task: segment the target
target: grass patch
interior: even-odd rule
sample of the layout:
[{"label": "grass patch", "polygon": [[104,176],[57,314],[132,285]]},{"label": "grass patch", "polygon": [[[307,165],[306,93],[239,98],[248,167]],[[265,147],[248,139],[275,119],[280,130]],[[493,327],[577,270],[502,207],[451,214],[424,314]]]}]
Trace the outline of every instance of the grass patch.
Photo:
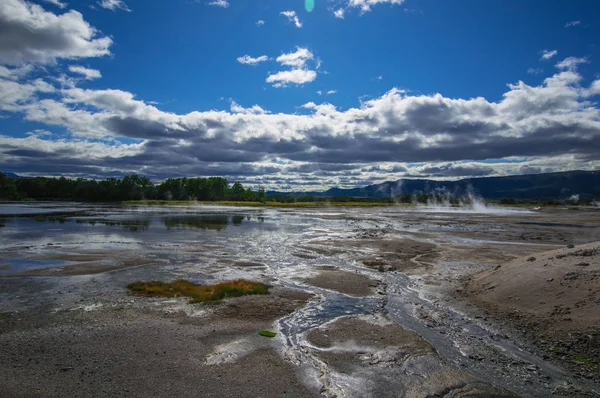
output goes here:
[{"label": "grass patch", "polygon": [[127,285],[127,288],[135,295],[149,297],[191,297],[190,303],[211,302],[217,302],[228,297],[236,297],[245,295],[264,294],[268,294],[269,288],[267,285],[242,279],[228,281],[212,285],[201,285],[183,280],[179,280],[172,282],[153,281],[143,282],[134,282]]},{"label": "grass patch", "polygon": [[1,315],[0,313],[0,321],[6,320],[8,319],[5,315]]},{"label": "grass patch", "polygon": [[259,331],[258,334],[262,336],[271,338],[276,336],[277,334],[274,332],[269,331],[265,330],[261,330],[263,331]]},{"label": "grass patch", "polygon": [[589,357],[583,356],[579,355],[581,356],[575,356],[571,359],[576,362],[583,363],[594,371],[598,373],[600,373],[600,365],[592,361]]}]

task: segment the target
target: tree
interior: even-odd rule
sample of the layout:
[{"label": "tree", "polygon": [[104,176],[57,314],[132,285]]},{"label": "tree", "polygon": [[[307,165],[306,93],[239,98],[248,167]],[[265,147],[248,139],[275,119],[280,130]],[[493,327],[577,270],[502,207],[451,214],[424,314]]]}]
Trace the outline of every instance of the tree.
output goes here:
[{"label": "tree", "polygon": [[234,183],[230,191],[230,199],[236,201],[243,201],[245,198],[245,193],[246,193],[241,183],[237,182],[235,183]]},{"label": "tree", "polygon": [[4,174],[0,172],[0,199],[11,200],[18,200],[20,197],[14,180],[8,177]]}]

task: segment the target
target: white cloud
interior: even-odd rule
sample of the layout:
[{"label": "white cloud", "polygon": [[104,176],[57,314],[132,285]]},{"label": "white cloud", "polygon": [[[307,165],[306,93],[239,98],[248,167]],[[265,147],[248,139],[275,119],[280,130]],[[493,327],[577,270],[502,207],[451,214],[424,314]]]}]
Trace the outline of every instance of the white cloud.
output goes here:
[{"label": "white cloud", "polygon": [[595,80],[590,87],[586,92],[586,96],[589,96],[600,95],[600,78],[599,80]]},{"label": "white cloud", "polygon": [[18,80],[25,77],[29,74],[35,69],[33,65],[28,64],[21,67],[13,68],[8,68],[4,66],[0,65],[0,78],[12,80]]},{"label": "white cloud", "polygon": [[316,91],[316,92],[319,96],[322,95],[322,91],[320,90]]},{"label": "white cloud", "polygon": [[405,0],[348,0],[348,5],[355,8],[360,8],[362,13],[371,11],[371,7],[378,4],[382,4],[399,5],[403,4]]},{"label": "white cloud", "polygon": [[298,16],[297,16],[295,11],[284,11],[280,13],[280,15],[285,16],[289,21],[294,23],[297,28],[302,28],[303,25],[302,24],[299,20]]},{"label": "white cloud", "polygon": [[557,55],[558,51],[556,50],[544,50],[542,51],[541,52],[541,60],[548,60]]},{"label": "white cloud", "polygon": [[25,109],[29,102],[33,100],[36,93],[50,93],[56,91],[53,86],[41,79],[37,79],[28,83],[20,83],[9,80],[0,79],[0,91],[3,95],[0,95],[0,110],[11,111],[21,111]]},{"label": "white cloud", "polygon": [[95,69],[86,68],[82,66],[78,66],[72,65],[68,67],[70,68],[69,69],[72,73],[76,73],[84,76],[86,80],[92,80],[97,79],[102,77],[100,71],[99,71]]},{"label": "white cloud", "polygon": [[62,9],[66,7],[67,5],[66,3],[62,2],[59,0],[43,0],[44,2],[52,4]]},{"label": "white cloud", "polygon": [[265,24],[265,21],[263,20],[258,20],[256,23],[257,26],[259,27]]},{"label": "white cloud", "polygon": [[376,80],[382,81],[380,80],[383,80],[383,76],[379,75],[381,76],[378,76],[377,75]]},{"label": "white cloud", "polygon": [[269,57],[265,55],[264,55],[254,58],[248,55],[245,55],[237,58],[237,61],[242,64],[251,65],[256,65],[262,62],[268,61]]},{"label": "white cloud", "polygon": [[336,90],[330,90],[325,94],[330,95],[334,94],[338,91]]},{"label": "white cloud", "polygon": [[314,57],[312,53],[306,48],[297,47],[296,51],[291,53],[285,53],[276,58],[276,61],[284,65],[293,67],[298,68],[303,68],[308,60],[312,60]]},{"label": "white cloud", "polygon": [[570,21],[565,24],[565,28],[577,26],[581,24],[582,23],[578,20],[573,20],[575,21]]},{"label": "white cloud", "polygon": [[215,0],[208,3],[207,3],[208,5],[218,7],[225,8],[229,7],[229,2],[226,0]]},{"label": "white cloud", "polygon": [[102,0],[97,3],[97,4],[103,8],[108,9],[112,11],[116,11],[118,9],[129,12],[131,11],[123,0]]},{"label": "white cloud", "polygon": [[573,70],[580,64],[589,62],[587,58],[583,57],[584,58],[574,57],[569,57],[556,64],[556,67],[560,69]]},{"label": "white cloud", "polygon": [[316,72],[311,70],[299,69],[291,69],[293,70],[282,71],[269,75],[266,80],[267,83],[273,83],[273,87],[285,87],[291,83],[299,85],[311,82],[316,79]]},{"label": "white cloud", "polygon": [[[334,104],[309,102],[303,105],[309,114],[271,113],[257,105],[246,108],[232,101],[228,110],[195,111],[183,114],[164,111],[123,90],[97,90],[74,88],[58,90],[41,79],[22,83],[0,78],[0,107],[8,112],[19,112],[26,120],[64,128],[75,141],[59,142],[34,136],[29,141],[0,137],[0,169],[9,166],[14,172],[75,173],[105,176],[120,172],[140,172],[158,178],[180,175],[223,175],[242,182],[256,180],[269,187],[315,187],[331,185],[353,186],[389,179],[391,173],[397,178],[404,176],[440,176],[447,179],[465,176],[500,175],[539,171],[600,168],[600,108],[588,98],[600,92],[600,83],[597,79],[589,86],[582,86],[583,76],[576,70],[582,59],[574,58],[559,62],[559,71],[536,86],[521,82],[510,84],[499,102],[480,97],[465,99],[444,97],[440,94],[412,95],[394,88],[378,98],[362,101],[358,107],[340,110]],[[295,68],[269,76],[273,85],[301,84],[312,77],[302,75],[317,72]],[[133,146],[113,148],[123,138],[139,142]],[[88,138],[101,139],[106,147],[89,145]],[[4,68],[0,73],[12,76],[15,69]],[[484,159],[497,159],[492,165]]]},{"label": "white cloud", "polygon": [[543,69],[539,68],[528,68],[527,73],[533,75],[538,75],[542,73],[543,73]]},{"label": "white cloud", "polygon": [[30,62],[41,63],[50,63],[59,58],[71,59],[102,56],[110,54],[109,48],[113,41],[108,37],[98,37],[98,32],[84,20],[81,13],[71,10],[61,15],[46,11],[38,5],[24,2],[23,0],[1,0],[0,5],[0,24],[2,31],[0,38],[0,63],[7,65],[18,65]]},{"label": "white cloud", "polygon": [[230,109],[232,113],[251,114],[257,115],[271,113],[258,105],[256,105],[256,104],[249,108],[245,108],[241,106],[234,101],[231,101]]},{"label": "white cloud", "polygon": [[344,19],[344,12],[345,12],[343,8],[340,8],[334,11],[334,16],[339,19]]}]

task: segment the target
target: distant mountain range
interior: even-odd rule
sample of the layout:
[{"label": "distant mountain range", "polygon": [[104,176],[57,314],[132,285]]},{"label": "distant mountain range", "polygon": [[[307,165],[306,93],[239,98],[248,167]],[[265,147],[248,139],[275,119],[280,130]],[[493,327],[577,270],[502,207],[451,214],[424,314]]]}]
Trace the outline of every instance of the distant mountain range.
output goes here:
[{"label": "distant mountain range", "polygon": [[5,172],[0,170],[0,173],[4,174],[6,177],[14,179],[20,179],[21,177],[13,173],[9,172]]},{"label": "distant mountain range", "polygon": [[433,193],[437,190],[444,190],[451,195],[462,196],[470,190],[487,199],[513,198],[518,199],[564,199],[576,194],[583,198],[600,199],[600,171],[571,171],[565,172],[525,175],[496,177],[471,178],[454,181],[441,181],[422,179],[404,179],[371,185],[361,188],[344,189],[340,188],[332,188],[322,192],[284,192],[270,191],[266,194],[270,196],[285,195],[332,197],[390,198],[388,197],[405,194]]}]

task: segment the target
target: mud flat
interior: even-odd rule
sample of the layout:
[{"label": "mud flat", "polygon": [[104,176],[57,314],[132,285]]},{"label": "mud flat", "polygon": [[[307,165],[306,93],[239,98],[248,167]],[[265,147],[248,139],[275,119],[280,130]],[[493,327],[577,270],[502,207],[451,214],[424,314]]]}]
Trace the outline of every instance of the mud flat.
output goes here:
[{"label": "mud flat", "polygon": [[313,353],[337,373],[336,385],[343,386],[343,393],[348,396],[403,397],[467,396],[472,397],[517,397],[511,393],[482,383],[470,375],[444,363],[429,343],[414,332],[404,329],[384,318],[368,317],[344,317],[309,332],[307,338]]},{"label": "mud flat", "polygon": [[375,293],[375,289],[379,284],[379,283],[362,274],[321,267],[319,274],[311,278],[304,279],[304,282],[310,285],[336,291],[342,293],[357,297],[370,295]]},{"label": "mud flat", "polygon": [[529,256],[524,256],[472,276],[466,283],[465,298],[487,310],[491,316],[499,320],[510,322],[537,345],[585,378],[600,381],[600,283],[600,241],[568,248],[548,251]]},{"label": "mud flat", "polygon": [[[461,209],[354,208],[273,210],[206,207],[151,208],[108,207],[77,209],[65,216],[0,217],[0,395],[10,397],[166,396],[361,397],[512,397],[600,397],[600,386],[591,370],[597,362],[598,282],[597,246],[585,244],[600,240],[600,211],[556,209],[535,212],[499,208],[483,214]],[[204,286],[241,278],[271,285],[270,294],[229,298],[215,304],[190,304],[187,299],[131,296],[125,287],[136,281],[174,281],[181,278]],[[272,339],[258,334],[260,330],[276,332]]]},{"label": "mud flat", "polygon": [[284,289],[275,289],[270,296],[249,296],[233,299],[214,307],[204,307],[199,315],[189,316],[186,312],[188,305],[182,300],[135,309],[122,305],[45,313],[41,311],[24,314],[13,314],[0,323],[0,372],[3,376],[0,385],[3,397],[59,396],[72,397],[106,396],[155,396],[159,397],[186,396],[318,396],[318,392],[307,389],[299,378],[297,367],[283,360],[278,353],[277,339],[268,339],[257,334],[260,329],[273,329],[273,321],[304,305],[311,296],[305,293]]}]

